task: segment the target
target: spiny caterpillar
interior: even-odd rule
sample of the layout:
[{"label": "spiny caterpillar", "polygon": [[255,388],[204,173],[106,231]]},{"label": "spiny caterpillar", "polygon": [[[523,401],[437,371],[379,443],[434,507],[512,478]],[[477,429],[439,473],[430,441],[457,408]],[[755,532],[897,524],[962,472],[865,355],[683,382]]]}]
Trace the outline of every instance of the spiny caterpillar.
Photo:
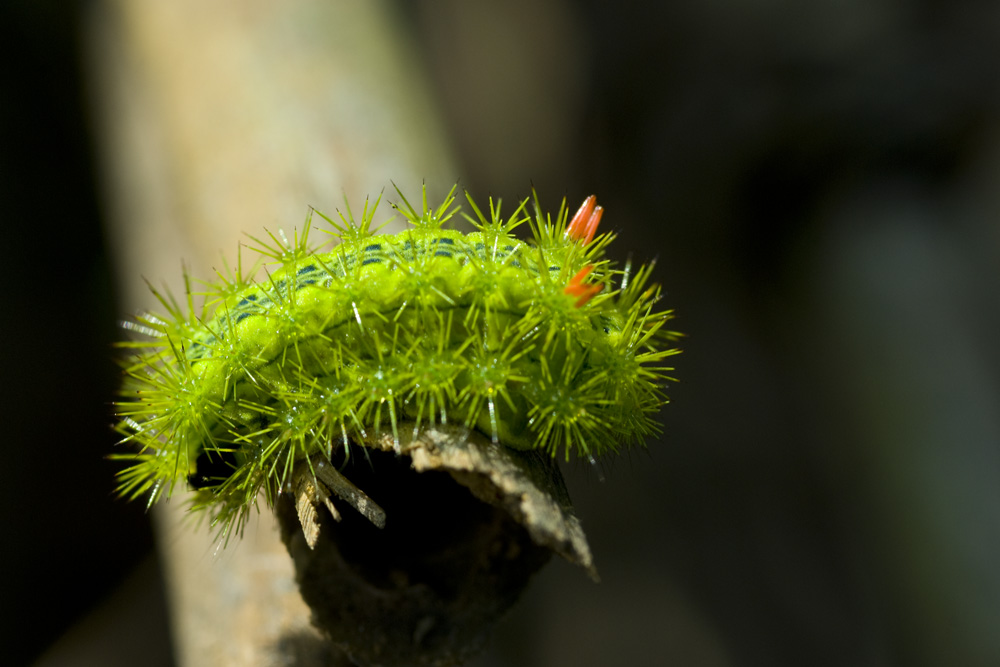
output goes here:
[{"label": "spiny caterpillar", "polygon": [[[206,508],[225,533],[242,523],[263,488],[269,506],[288,484],[295,464],[319,455],[329,462],[340,447],[365,443],[372,434],[390,433],[399,452],[399,428],[454,424],[477,430],[503,446],[593,457],[639,443],[660,429],[653,417],[667,400],[663,392],[674,333],[663,329],[672,312],[655,310],[661,288],[649,283],[652,265],[618,270],[604,255],[613,234],[595,235],[603,212],[591,195],[571,220],[564,201],[554,221],[535,203],[536,215],[526,213],[528,198],[505,220],[492,200],[487,217],[467,195],[474,216],[464,215],[478,230],[467,234],[442,227],[458,211],[453,188],[439,208],[429,208],[425,189],[420,213],[401,195],[397,208],[411,227],[394,235],[377,235],[373,222],[381,195],[356,223],[348,205],[337,221],[321,214],[339,244],[323,252],[310,244],[313,210],[291,243],[281,233],[251,247],[271,269],[258,282],[239,265],[205,286],[203,305],[196,307],[190,278],[185,275],[186,305],[150,287],[167,314],[146,314],[125,325],[147,339],[122,343],[134,355],[125,362],[126,384],[117,406],[118,430],[139,452],[114,456],[132,463],[120,473],[119,493],[132,499],[148,493],[150,505],[184,479],[197,491],[194,507]],[[521,242],[511,232],[528,221],[533,238]]]}]

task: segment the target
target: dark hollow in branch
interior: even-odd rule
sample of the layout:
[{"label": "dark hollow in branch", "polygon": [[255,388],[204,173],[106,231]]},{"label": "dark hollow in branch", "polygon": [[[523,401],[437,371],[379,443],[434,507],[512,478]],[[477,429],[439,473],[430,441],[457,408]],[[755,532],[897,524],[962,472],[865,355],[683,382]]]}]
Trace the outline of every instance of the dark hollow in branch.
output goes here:
[{"label": "dark hollow in branch", "polygon": [[[359,665],[458,665],[482,647],[494,622],[513,604],[530,579],[549,559],[553,551],[534,542],[526,527],[503,508],[482,501],[443,470],[414,471],[409,455],[352,447],[352,455],[339,470],[385,510],[386,526],[382,530],[341,502],[339,523],[326,511],[317,512],[319,534],[314,548],[308,547],[292,496],[280,496],[277,509],[283,540],[294,560],[300,591],[313,613],[313,622]],[[559,470],[549,461],[556,476]]]}]

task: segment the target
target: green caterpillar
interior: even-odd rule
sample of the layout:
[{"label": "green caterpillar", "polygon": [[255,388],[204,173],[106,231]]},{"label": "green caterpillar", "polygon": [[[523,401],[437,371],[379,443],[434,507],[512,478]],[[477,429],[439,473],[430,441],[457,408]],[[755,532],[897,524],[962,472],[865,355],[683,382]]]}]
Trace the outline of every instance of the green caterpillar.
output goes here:
[{"label": "green caterpillar", "polygon": [[[125,363],[125,397],[116,404],[122,441],[138,445],[138,453],[115,455],[132,463],[120,473],[119,493],[133,499],[148,493],[150,505],[184,479],[199,492],[194,505],[211,509],[214,524],[240,524],[262,488],[270,504],[287,482],[296,462],[364,442],[373,434],[391,433],[398,452],[400,425],[457,424],[476,429],[504,446],[594,457],[640,442],[660,429],[653,417],[667,400],[662,390],[671,369],[663,365],[677,336],[663,328],[672,312],[654,310],[661,289],[649,283],[652,265],[618,271],[603,254],[613,235],[594,236],[603,211],[590,196],[571,221],[564,201],[554,221],[535,203],[536,215],[526,214],[528,198],[505,220],[491,199],[488,217],[469,199],[477,231],[467,234],[441,226],[458,212],[453,189],[438,208],[429,209],[425,192],[419,213],[402,195],[398,210],[412,226],[396,235],[377,235],[372,223],[381,197],[355,221],[349,209],[336,220],[324,216],[339,244],[324,253],[310,245],[312,212],[291,243],[282,234],[251,248],[276,268],[257,283],[239,266],[208,285],[203,305],[196,309],[190,279],[185,275],[186,305],[153,289],[166,314],[145,314],[125,325],[147,339],[122,343],[134,353]],[[514,238],[511,231],[528,221],[533,236],[527,243]]]}]

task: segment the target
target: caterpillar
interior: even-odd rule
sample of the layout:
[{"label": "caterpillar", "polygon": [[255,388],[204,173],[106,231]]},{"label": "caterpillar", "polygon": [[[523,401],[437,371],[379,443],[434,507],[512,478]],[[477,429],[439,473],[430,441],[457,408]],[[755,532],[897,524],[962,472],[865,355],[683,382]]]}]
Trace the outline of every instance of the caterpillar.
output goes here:
[{"label": "caterpillar", "polygon": [[[506,218],[491,198],[487,215],[466,195],[472,214],[462,214],[476,229],[468,234],[444,226],[460,211],[453,188],[438,207],[428,207],[426,187],[419,211],[398,191],[400,202],[392,207],[408,221],[408,228],[394,235],[380,234],[375,219],[381,195],[355,220],[349,205],[333,219],[311,209],[302,229],[289,240],[281,233],[249,239],[258,259],[253,268],[221,271],[198,292],[185,272],[185,301],[149,286],[165,312],[141,314],[124,326],[141,337],[120,343],[129,353],[123,364],[126,381],[116,406],[117,430],[136,451],[112,455],[129,463],[119,474],[118,492],[131,500],[146,495],[150,505],[185,482],[196,491],[194,508],[205,508],[224,530],[241,525],[262,489],[269,505],[288,483],[295,464],[320,454],[327,461],[378,434],[391,434],[398,453],[400,428],[453,424],[477,430],[501,446],[592,458],[641,443],[661,429],[654,416],[668,400],[664,393],[677,334],[664,328],[673,311],[655,309],[662,290],[649,281],[654,264],[618,269],[604,254],[615,235],[596,233],[604,211],[591,195],[571,219],[564,200],[554,218],[543,212],[535,194],[533,215],[528,214],[528,197]],[[313,245],[314,213],[328,224],[333,248]],[[527,222],[532,238],[520,240],[511,232]],[[258,264],[264,264],[264,278],[253,278]]]}]

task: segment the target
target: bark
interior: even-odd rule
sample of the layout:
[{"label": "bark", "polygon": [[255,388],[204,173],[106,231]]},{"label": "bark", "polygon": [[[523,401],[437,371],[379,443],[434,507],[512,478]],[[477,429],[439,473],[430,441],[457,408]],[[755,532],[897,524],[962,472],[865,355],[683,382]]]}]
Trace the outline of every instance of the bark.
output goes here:
[{"label": "bark", "polygon": [[391,437],[366,443],[375,451],[353,446],[351,456],[337,464],[350,486],[339,480],[329,494],[316,494],[316,487],[325,487],[323,461],[299,467],[299,497],[282,496],[278,508],[283,538],[295,562],[298,584],[318,626],[360,665],[457,665],[482,647],[492,627],[555,551],[597,577],[583,532],[572,511],[560,471],[550,456],[536,452],[520,452],[495,444],[477,432],[454,427],[424,430],[414,439],[411,424],[400,424],[401,454],[396,454]]}]

